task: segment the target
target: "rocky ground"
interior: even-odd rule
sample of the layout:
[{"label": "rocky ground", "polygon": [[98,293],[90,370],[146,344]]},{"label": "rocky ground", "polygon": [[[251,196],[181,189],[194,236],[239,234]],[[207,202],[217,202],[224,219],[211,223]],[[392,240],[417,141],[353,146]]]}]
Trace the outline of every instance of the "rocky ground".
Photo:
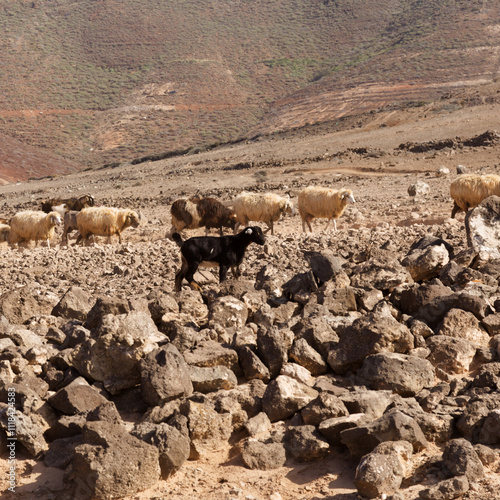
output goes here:
[{"label": "rocky ground", "polygon": [[[494,254],[489,261],[468,247],[463,213],[452,220],[449,187],[460,164],[477,173],[498,171],[500,140],[494,132],[499,109],[488,105],[451,112],[423,109],[379,114],[359,128],[341,131],[315,130],[276,135],[192,155],[1,186],[0,218],[39,206],[43,198],[92,192],[98,204],[135,208],[142,213],[142,225],[125,231],[122,245],[99,238],[89,247],[59,245],[58,234],[50,249],[42,245],[18,250],[0,242],[0,427],[8,428],[8,387],[14,386],[19,419],[15,493],[8,493],[8,455],[2,455],[0,487],[6,498],[79,498],[334,499],[375,498],[495,498],[500,487],[498,378],[500,374],[498,265]],[[180,262],[177,246],[165,236],[170,229],[169,207],[177,197],[196,193],[215,196],[227,203],[243,189],[289,194],[295,203],[300,189],[311,184],[351,188],[358,203],[347,208],[335,232],[322,232],[325,221],[316,221],[313,234],[303,234],[298,214],[279,221],[263,247],[249,246],[241,280],[219,285],[210,270],[200,272],[203,294],[184,288],[180,295],[173,294],[173,279]],[[420,247],[418,256],[408,257],[412,245],[424,237],[433,238]]]}]

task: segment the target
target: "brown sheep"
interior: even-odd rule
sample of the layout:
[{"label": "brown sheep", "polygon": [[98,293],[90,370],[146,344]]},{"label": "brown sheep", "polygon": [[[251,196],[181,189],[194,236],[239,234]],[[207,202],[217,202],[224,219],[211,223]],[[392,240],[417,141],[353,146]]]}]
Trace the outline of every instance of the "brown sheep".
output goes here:
[{"label": "brown sheep", "polygon": [[237,218],[233,211],[214,198],[209,197],[203,198],[194,197],[187,199],[179,199],[174,202],[171,208],[172,223],[173,225],[170,234],[181,231],[184,229],[193,229],[205,226],[207,235],[210,228],[219,228],[221,237],[223,234],[223,227],[234,229],[237,222]]}]

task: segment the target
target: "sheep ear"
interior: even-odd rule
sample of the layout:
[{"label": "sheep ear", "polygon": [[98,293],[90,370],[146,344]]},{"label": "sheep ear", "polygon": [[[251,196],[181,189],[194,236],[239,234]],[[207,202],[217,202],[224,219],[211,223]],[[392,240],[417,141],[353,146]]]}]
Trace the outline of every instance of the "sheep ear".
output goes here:
[{"label": "sheep ear", "polygon": [[248,228],[245,230],[245,234],[250,234],[248,235],[252,234],[252,229],[250,228]]}]

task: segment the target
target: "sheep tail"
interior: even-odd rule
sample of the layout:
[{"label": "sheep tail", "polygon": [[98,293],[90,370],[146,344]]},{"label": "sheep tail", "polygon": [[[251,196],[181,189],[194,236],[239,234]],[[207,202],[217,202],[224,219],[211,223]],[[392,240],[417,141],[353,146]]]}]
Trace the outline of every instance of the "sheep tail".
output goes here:
[{"label": "sheep tail", "polygon": [[180,234],[176,232],[174,232],[171,236],[174,242],[180,247],[182,246],[183,241]]}]

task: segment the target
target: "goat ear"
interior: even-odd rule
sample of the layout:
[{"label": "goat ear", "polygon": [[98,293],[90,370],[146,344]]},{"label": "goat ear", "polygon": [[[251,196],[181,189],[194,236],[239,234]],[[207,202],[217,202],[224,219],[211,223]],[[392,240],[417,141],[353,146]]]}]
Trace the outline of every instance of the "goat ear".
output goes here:
[{"label": "goat ear", "polygon": [[253,233],[251,232],[253,232],[251,228],[248,228],[245,230],[245,234],[249,234],[249,235]]}]

